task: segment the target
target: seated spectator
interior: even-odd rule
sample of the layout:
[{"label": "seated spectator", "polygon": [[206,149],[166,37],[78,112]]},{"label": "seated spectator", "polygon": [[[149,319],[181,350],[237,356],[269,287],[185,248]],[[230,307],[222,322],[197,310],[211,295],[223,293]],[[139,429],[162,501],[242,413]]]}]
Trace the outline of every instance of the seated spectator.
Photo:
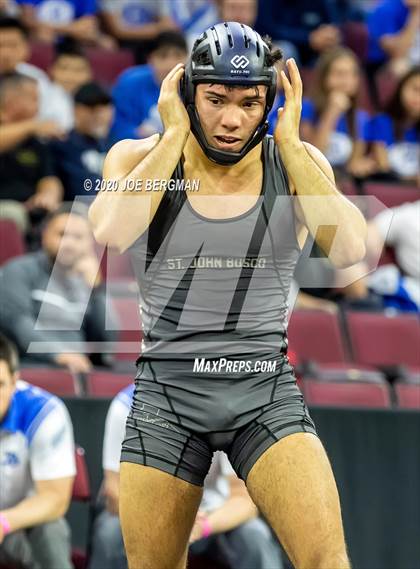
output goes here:
[{"label": "seated spectator", "polygon": [[62,125],[63,104],[52,85],[46,73],[34,65],[27,63],[30,53],[30,47],[27,28],[17,19],[9,17],[4,17],[0,19],[0,74],[17,72],[30,77],[36,80],[38,84],[39,96],[39,103],[38,114],[40,119],[55,121],[58,125]]},{"label": "seated spectator", "polygon": [[38,102],[37,85],[33,79],[16,72],[0,77],[0,198],[2,202],[2,217],[12,217],[22,229],[26,230],[28,226],[27,213],[36,209],[55,210],[61,201],[63,190],[60,181],[54,175],[49,148],[42,139],[62,134],[55,123],[37,119]]},{"label": "seated spectator", "polygon": [[69,38],[66,38],[57,45],[54,60],[49,70],[49,74],[52,81],[50,88],[50,92],[51,96],[50,101],[57,109],[54,115],[59,123],[65,131],[71,130],[74,125],[74,109],[73,98],[76,91],[83,85],[92,80],[92,71],[90,63],[87,57],[78,43]]},{"label": "seated spectator", "polygon": [[419,163],[420,155],[420,66],[416,66],[400,80],[394,95],[388,104],[385,113],[374,118],[371,123],[370,138],[373,142],[373,153],[376,159],[379,172],[391,179],[397,179],[420,184],[420,167]]},{"label": "seated spectator", "polygon": [[101,37],[98,28],[96,13],[96,4],[95,0],[61,0],[58,2],[55,0],[18,0],[22,7],[22,19],[37,39],[45,42],[52,43],[61,35],[65,35],[70,36],[81,42],[93,44],[100,43]]},{"label": "seated spectator", "polygon": [[20,563],[25,567],[48,569],[69,569],[73,567],[70,560],[71,545],[70,530],[64,517],[70,502],[75,472],[74,445],[72,424],[65,405],[58,398],[43,390],[19,380],[18,359],[14,347],[6,337],[0,334],[0,480],[0,538],[3,566],[12,567]]},{"label": "seated spectator", "polygon": [[225,0],[217,3],[207,0],[171,0],[168,4],[169,15],[185,35],[189,50],[192,48],[194,42],[203,31],[209,27],[220,21],[241,21],[236,18],[224,18],[220,13],[221,7],[225,5]]},{"label": "seated spectator", "polygon": [[370,221],[368,225],[368,236],[367,245],[368,255],[377,258],[382,250],[384,244],[393,248],[398,266],[391,264],[380,266],[368,279],[368,286],[383,297],[385,307],[392,307],[402,310],[420,312],[420,200],[412,203],[407,203],[395,208],[386,209]]},{"label": "seated spectator", "polygon": [[314,63],[318,55],[340,44],[341,38],[340,29],[334,24],[331,3],[327,0],[271,0],[268,4],[264,3],[263,8],[261,2],[256,25],[256,29],[262,34],[268,34],[277,43],[287,42],[289,46],[286,50],[282,44],[282,48],[289,57],[290,52],[290,44],[297,50],[299,63],[303,65],[310,65]]},{"label": "seated spectator", "polygon": [[76,195],[86,195],[85,182],[88,178],[91,182],[92,196],[100,181],[105,156],[110,147],[109,135],[113,114],[113,108],[111,96],[98,83],[89,83],[82,86],[76,93],[74,98],[75,104],[75,123],[74,128],[68,135],[66,139],[57,141],[51,144],[56,174],[62,181],[64,188],[64,201],[72,201]]},{"label": "seated spectator", "polygon": [[313,144],[324,152],[334,169],[347,172],[358,177],[366,176],[375,169],[375,163],[373,159],[366,156],[369,121],[368,113],[357,107],[357,98],[360,88],[360,67],[357,59],[353,52],[345,48],[338,48],[321,56],[317,64],[316,74],[312,88],[312,95],[310,99],[304,99],[302,107],[301,124],[301,132],[303,139]]},{"label": "seated spectator", "polygon": [[5,16],[9,16],[18,17],[20,14],[20,8],[18,5],[16,0],[0,0],[0,17]]},{"label": "seated spectator", "polygon": [[[236,569],[278,569],[282,568],[281,550],[267,525],[257,517],[257,510],[248,493],[245,485],[235,474],[225,454],[217,451],[204,484],[204,494],[190,538],[191,553],[215,555]],[[106,418],[103,451],[104,480],[102,494],[106,506],[95,520],[92,553],[89,569],[122,569],[127,567],[124,547],[118,515],[120,457],[121,444],[124,438],[126,418],[130,408],[135,385],[130,385],[122,391],[113,399]]]},{"label": "seated spectator", "polygon": [[389,63],[391,70],[398,76],[403,75],[412,65],[420,63],[420,5],[418,0],[382,0],[367,18],[367,23],[369,34],[369,45],[368,56],[369,68],[373,72],[385,63]]},{"label": "seated spectator", "polygon": [[26,365],[38,364],[63,366],[76,373],[89,371],[93,364],[109,364],[108,355],[83,353],[86,342],[113,342],[115,335],[111,310],[106,313],[106,297],[99,269],[99,263],[94,250],[94,245],[87,217],[87,206],[81,203],[67,203],[51,214],[46,221],[42,235],[42,249],[11,260],[1,267],[0,295],[2,299],[2,309],[0,315],[0,328],[15,342]]},{"label": "seated spectator", "polygon": [[103,20],[107,31],[119,42],[120,46],[132,49],[135,55],[137,64],[144,64],[153,41],[163,32],[176,29],[176,25],[169,15],[166,2],[156,2],[152,0],[100,0],[99,4]]},{"label": "seated spectator", "polygon": [[187,55],[187,49],[184,37],[179,32],[164,32],[159,35],[149,56],[147,65],[139,66],[126,70],[119,78],[113,90],[113,97],[115,108],[115,118],[111,133],[113,142],[128,138],[132,139],[145,138],[163,129],[157,106],[160,90],[160,86],[164,78],[177,63],[185,62]]}]

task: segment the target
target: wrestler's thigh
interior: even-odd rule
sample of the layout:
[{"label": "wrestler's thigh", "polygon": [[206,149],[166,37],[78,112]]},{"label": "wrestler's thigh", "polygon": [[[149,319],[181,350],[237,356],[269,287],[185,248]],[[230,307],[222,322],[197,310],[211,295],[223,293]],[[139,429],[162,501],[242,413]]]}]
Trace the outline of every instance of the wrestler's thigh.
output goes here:
[{"label": "wrestler's thigh", "polygon": [[155,468],[127,462],[122,462],[120,474],[120,515],[124,541],[130,569],[183,569],[186,565],[186,560],[189,537],[202,496],[202,487],[195,485]]},{"label": "wrestler's thigh", "polygon": [[247,479],[247,486],[251,496],[278,536],[296,569],[317,569],[322,566],[328,569],[347,569],[349,564],[346,552],[338,492],[330,464],[321,442],[316,436],[310,433],[295,433],[283,438],[271,446],[257,461],[252,468]]}]

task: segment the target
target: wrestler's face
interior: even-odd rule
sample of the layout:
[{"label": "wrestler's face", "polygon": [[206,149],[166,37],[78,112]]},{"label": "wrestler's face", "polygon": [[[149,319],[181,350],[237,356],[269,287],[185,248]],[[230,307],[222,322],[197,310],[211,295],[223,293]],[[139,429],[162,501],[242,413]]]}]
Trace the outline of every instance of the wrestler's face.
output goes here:
[{"label": "wrestler's face", "polygon": [[43,232],[42,243],[44,249],[52,260],[56,262],[63,267],[70,269],[88,252],[92,251],[92,235],[87,220],[80,215],[72,214],[62,214],[55,217],[50,221]]},{"label": "wrestler's face", "polygon": [[6,360],[0,359],[0,421],[2,421],[7,412],[15,389],[17,377],[17,373],[10,370]]},{"label": "wrestler's face", "polygon": [[226,151],[239,152],[247,142],[261,121],[264,114],[267,86],[254,86],[249,88],[237,87],[230,87],[218,84],[198,84],[196,92],[196,106],[207,142],[214,147]]}]

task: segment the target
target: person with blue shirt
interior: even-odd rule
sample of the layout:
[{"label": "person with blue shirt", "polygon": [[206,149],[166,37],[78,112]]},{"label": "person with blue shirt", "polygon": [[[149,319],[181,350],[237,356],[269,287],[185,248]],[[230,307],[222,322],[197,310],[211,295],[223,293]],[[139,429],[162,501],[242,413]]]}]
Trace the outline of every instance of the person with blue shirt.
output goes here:
[{"label": "person with blue shirt", "polygon": [[144,64],[146,56],[152,46],[152,43],[161,32],[178,29],[178,25],[173,20],[170,12],[171,2],[168,6],[164,0],[157,2],[153,0],[98,0],[98,4],[105,27],[112,37],[116,39],[121,47],[129,48],[134,52],[137,64]]},{"label": "person with blue shirt", "polygon": [[420,158],[420,66],[416,66],[401,79],[394,94],[383,113],[377,116],[372,120],[370,130],[370,138],[373,143],[373,152],[376,159],[379,171],[389,177],[414,183],[419,182],[420,170],[419,162]]},{"label": "person with blue shirt", "polygon": [[346,48],[339,47],[321,56],[317,64],[316,74],[312,88],[312,98],[302,100],[301,133],[303,139],[311,143],[319,149],[324,152],[334,169],[338,172],[344,172],[359,177],[363,177],[371,173],[375,168],[375,161],[366,154],[369,123],[369,114],[357,107],[357,96],[360,89],[360,68],[359,63],[354,53]]},{"label": "person with blue shirt", "polygon": [[71,546],[70,531],[64,517],[70,502],[75,472],[73,430],[69,415],[63,402],[49,393],[19,379],[17,352],[12,343],[5,336],[0,335],[0,551],[0,563],[3,568],[21,564],[32,569],[72,569],[70,558]]},{"label": "person with blue shirt", "polygon": [[113,89],[113,97],[115,108],[115,117],[111,132],[112,141],[116,142],[127,138],[132,139],[145,138],[162,130],[162,125],[157,107],[161,84],[164,78],[177,63],[183,63],[187,56],[187,47],[183,35],[177,32],[163,32],[157,38],[148,59],[148,64],[131,68],[122,73]]},{"label": "person with blue shirt", "polygon": [[22,7],[22,16],[26,25],[33,30],[36,38],[49,43],[53,43],[58,35],[69,35],[82,42],[97,43],[100,39],[96,15],[96,0],[17,0]]},{"label": "person with blue shirt", "polygon": [[[203,497],[189,541],[190,551],[193,555],[204,555],[214,560],[223,561],[236,569],[270,569],[283,567],[281,549],[266,523],[258,516],[258,512],[248,493],[244,484],[236,475],[225,453],[216,450],[208,475],[205,480]],[[102,490],[100,498],[105,506],[96,518],[93,531],[92,552],[89,569],[127,569],[127,561],[119,518],[119,479],[121,447],[125,432],[125,422],[130,409],[134,392],[134,384],[131,384],[118,393],[111,403],[106,418],[102,460],[104,475]]]},{"label": "person with blue shirt", "polygon": [[411,65],[420,63],[420,5],[418,0],[382,0],[367,18],[367,23],[369,35],[368,62],[371,70],[376,70],[383,64],[389,62],[393,71],[400,77]]},{"label": "person with blue shirt", "polygon": [[79,88],[74,97],[75,115],[75,123],[74,127],[65,139],[52,142],[51,147],[56,176],[62,181],[64,189],[64,201],[71,201],[78,195],[87,195],[84,185],[86,180],[90,180],[92,191],[98,187],[98,183],[101,179],[102,170],[105,156],[110,148],[110,140],[109,136],[113,115],[112,97],[99,83],[92,82],[86,84]]}]

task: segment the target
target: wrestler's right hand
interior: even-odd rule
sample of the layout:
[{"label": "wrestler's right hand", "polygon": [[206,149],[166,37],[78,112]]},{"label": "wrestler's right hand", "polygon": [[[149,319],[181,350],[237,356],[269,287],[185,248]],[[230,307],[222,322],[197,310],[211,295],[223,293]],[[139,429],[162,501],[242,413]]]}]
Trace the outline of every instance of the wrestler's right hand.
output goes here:
[{"label": "wrestler's right hand", "polygon": [[177,64],[168,74],[162,82],[158,104],[158,109],[166,132],[172,130],[178,133],[188,135],[190,128],[190,122],[188,114],[179,94],[178,90],[180,81],[184,73],[184,64]]}]

